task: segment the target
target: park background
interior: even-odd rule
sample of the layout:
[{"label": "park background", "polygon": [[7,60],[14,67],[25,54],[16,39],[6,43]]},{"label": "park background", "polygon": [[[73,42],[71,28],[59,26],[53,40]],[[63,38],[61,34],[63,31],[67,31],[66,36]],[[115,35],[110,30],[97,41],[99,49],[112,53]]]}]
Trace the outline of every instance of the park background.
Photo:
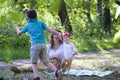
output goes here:
[{"label": "park background", "polygon": [[[27,9],[33,8],[37,10],[38,18],[41,21],[45,22],[47,26],[48,26],[54,29],[61,30],[63,33],[66,32],[70,33],[72,37],[71,38],[71,42],[73,42],[80,53],[85,52],[98,51],[102,50],[117,49],[115,48],[119,49],[120,47],[120,21],[119,14],[120,10],[119,9],[120,1],[118,0],[0,0],[0,58],[5,60],[6,61],[10,60],[11,59],[25,58],[29,58],[29,52],[30,42],[28,34],[18,37],[14,28],[13,27],[14,23],[19,25],[21,29],[27,22],[25,13]],[[45,32],[47,43],[49,43],[51,34],[48,34],[45,30]]]},{"label": "park background", "polygon": [[[61,30],[63,34],[64,33],[67,32],[71,34],[71,42],[73,42],[75,46],[78,50],[79,51],[79,55],[75,57],[75,59],[73,62],[73,68],[76,69],[80,69],[101,70],[105,70],[120,71],[120,55],[119,57],[120,49],[120,19],[119,15],[120,11],[120,0],[0,0],[0,61],[3,61],[7,63],[11,63],[12,64],[11,60],[22,59],[22,60],[27,59],[29,59],[30,55],[29,56],[30,48],[30,40],[27,32],[26,34],[25,34],[20,37],[18,37],[14,28],[13,27],[14,24],[18,24],[22,30],[22,28],[27,22],[25,13],[28,9],[32,8],[36,10],[38,15],[38,19],[46,23],[46,25],[54,29]],[[110,79],[115,80],[120,80],[116,78],[119,76],[114,76],[119,74],[114,75],[102,78],[103,79],[94,77],[97,80],[109,80],[108,78],[113,77]],[[15,74],[9,71],[5,72],[0,73],[0,77],[3,76],[10,77],[14,75]],[[46,39],[46,43],[49,43],[51,34],[45,31]],[[73,78],[69,76],[67,80],[73,80]],[[85,76],[84,80],[92,80]],[[103,52],[104,54],[99,54]],[[44,73],[43,75],[40,76],[44,76]],[[101,52],[98,51],[103,51]],[[25,74],[20,74],[23,75]]]}]

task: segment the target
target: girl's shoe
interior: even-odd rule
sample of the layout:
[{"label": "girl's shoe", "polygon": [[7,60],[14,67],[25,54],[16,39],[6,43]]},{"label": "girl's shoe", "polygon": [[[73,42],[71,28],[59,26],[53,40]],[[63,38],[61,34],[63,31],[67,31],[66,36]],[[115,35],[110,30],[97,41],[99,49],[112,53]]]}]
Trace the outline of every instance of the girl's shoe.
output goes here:
[{"label": "girl's shoe", "polygon": [[55,73],[56,79],[57,80],[62,80],[62,72],[58,70],[57,69]]}]

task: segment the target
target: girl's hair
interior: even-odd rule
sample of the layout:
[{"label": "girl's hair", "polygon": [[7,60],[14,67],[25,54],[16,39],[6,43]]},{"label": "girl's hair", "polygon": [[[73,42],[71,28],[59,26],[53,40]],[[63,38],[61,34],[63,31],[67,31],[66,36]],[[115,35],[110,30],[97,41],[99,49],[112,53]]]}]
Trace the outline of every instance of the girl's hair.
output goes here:
[{"label": "girl's hair", "polygon": [[31,10],[27,10],[26,13],[27,17],[30,18],[36,18],[37,16],[37,14],[35,10],[33,9],[29,9]]},{"label": "girl's hair", "polygon": [[[54,44],[53,35],[55,34],[52,34],[51,37],[51,42],[50,40],[51,48],[53,48]],[[61,40],[59,40],[59,44],[62,44],[63,43],[63,39]],[[63,33],[59,30],[55,30],[57,31],[61,33]],[[61,35],[61,37],[62,37],[62,36]]]}]

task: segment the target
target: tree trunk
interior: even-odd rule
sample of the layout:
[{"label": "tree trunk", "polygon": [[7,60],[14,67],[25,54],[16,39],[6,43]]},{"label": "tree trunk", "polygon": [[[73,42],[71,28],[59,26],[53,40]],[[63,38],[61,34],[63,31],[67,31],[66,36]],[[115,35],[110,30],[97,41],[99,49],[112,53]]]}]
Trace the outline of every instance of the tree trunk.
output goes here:
[{"label": "tree trunk", "polygon": [[107,32],[111,33],[111,24],[110,11],[109,4],[109,0],[104,0],[105,7],[104,8],[104,18],[103,16],[104,22],[104,28],[105,32]]},{"label": "tree trunk", "polygon": [[[91,18],[90,9],[90,1],[92,0],[86,0],[88,1],[83,0],[83,5],[86,10],[87,8],[87,12],[85,12],[87,16],[88,20],[88,22],[91,22],[89,23],[93,22]],[[85,8],[85,6],[86,6],[86,7]]]},{"label": "tree trunk", "polygon": [[97,0],[97,17],[99,21],[101,26],[102,26],[102,21],[103,23],[102,16],[102,0]]},{"label": "tree trunk", "polygon": [[61,24],[64,28],[65,26],[65,31],[70,33],[71,35],[72,33],[72,27],[68,16],[66,8],[66,4],[64,0],[61,0],[60,10],[59,10],[58,14],[60,18],[61,22]]},{"label": "tree trunk", "polygon": [[116,0],[116,2],[120,7],[120,0]]},{"label": "tree trunk", "polygon": [[110,13],[110,9],[108,8],[104,8],[104,28],[105,32],[109,32],[110,34],[111,28],[111,24]]},{"label": "tree trunk", "polygon": [[36,7],[34,6],[38,3],[37,2],[36,0],[31,0],[29,1],[30,3],[30,8],[32,9]]}]

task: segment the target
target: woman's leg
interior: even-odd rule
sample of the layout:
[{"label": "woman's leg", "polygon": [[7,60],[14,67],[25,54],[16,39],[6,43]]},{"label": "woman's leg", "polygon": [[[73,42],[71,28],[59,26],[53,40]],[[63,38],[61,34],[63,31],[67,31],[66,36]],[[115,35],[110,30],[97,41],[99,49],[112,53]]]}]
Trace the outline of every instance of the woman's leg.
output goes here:
[{"label": "woman's leg", "polygon": [[51,63],[48,61],[43,63],[45,64],[43,65],[45,65],[53,71],[55,72],[55,75],[58,80],[60,79],[62,75],[60,71],[58,71],[56,67]]},{"label": "woman's leg", "polygon": [[46,62],[42,63],[53,71],[55,72],[57,69],[53,64],[48,61]]}]

